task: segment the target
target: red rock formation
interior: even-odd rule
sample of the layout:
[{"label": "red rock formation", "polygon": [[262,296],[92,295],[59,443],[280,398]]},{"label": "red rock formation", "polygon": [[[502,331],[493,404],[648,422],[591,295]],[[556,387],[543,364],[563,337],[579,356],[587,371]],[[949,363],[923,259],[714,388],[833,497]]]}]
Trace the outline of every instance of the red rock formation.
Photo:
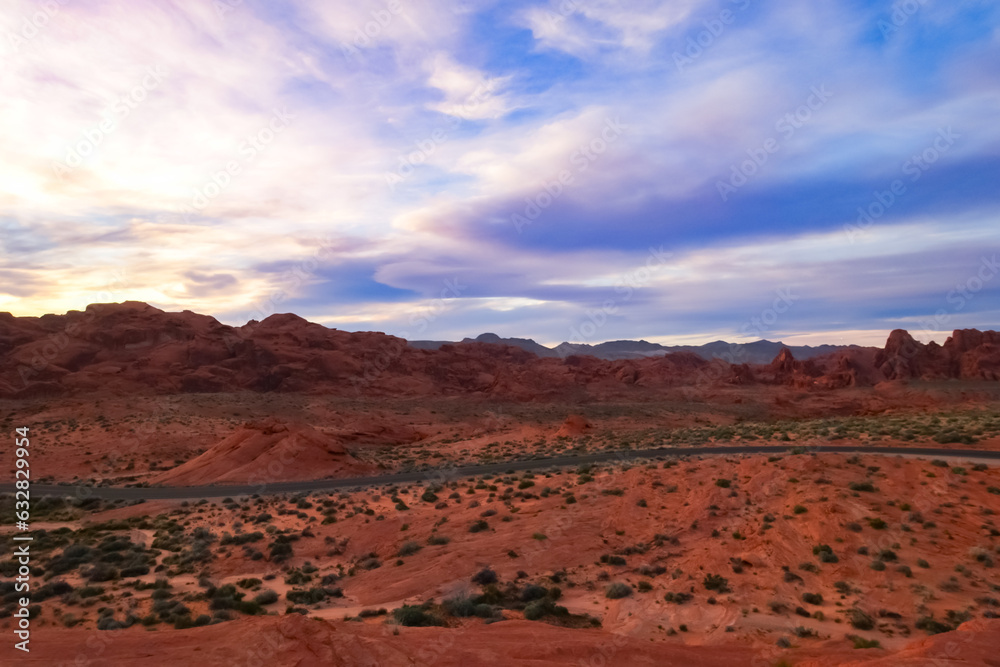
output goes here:
[{"label": "red rock formation", "polygon": [[340,442],[306,425],[291,424],[272,417],[256,422],[249,422],[199,456],[154,478],[152,483],[171,485],[198,485],[222,483],[247,484],[266,484],[272,481],[282,481],[351,476],[373,471],[372,467],[360,463],[350,455]]},{"label": "red rock formation", "polygon": [[442,346],[439,350],[415,349],[402,339],[375,332],[347,333],[309,322],[293,314],[279,314],[238,328],[224,325],[210,317],[188,312],[168,313],[139,302],[96,304],[62,315],[20,318],[0,313],[0,398],[61,394],[215,392],[246,390],[376,396],[478,395],[507,400],[522,400],[630,398],[638,394],[653,396],[680,387],[708,390],[755,382],[818,390],[871,385],[885,380],[953,378],[996,381],[1000,375],[1000,333],[959,330],[943,345],[920,343],[903,330],[893,331],[881,351],[858,348],[800,362],[785,348],[770,365],[733,365],[721,360],[709,361],[689,352],[625,361],[607,361],[585,356],[540,358],[518,347],[478,342]]}]

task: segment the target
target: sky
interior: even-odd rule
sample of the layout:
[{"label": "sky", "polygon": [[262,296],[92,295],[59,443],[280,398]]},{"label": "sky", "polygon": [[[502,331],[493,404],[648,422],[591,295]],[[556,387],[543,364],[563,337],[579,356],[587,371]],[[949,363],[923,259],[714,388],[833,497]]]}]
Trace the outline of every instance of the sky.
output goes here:
[{"label": "sky", "polygon": [[550,0],[546,1],[344,0],[5,0],[0,11],[0,309],[20,316],[81,310],[89,303],[140,300],[169,311],[193,310],[236,326],[281,311],[347,331],[381,331],[411,339],[457,340],[487,331],[549,343],[641,339],[665,343],[776,340],[799,344],[838,343],[881,344],[891,329],[908,328],[919,340],[943,340],[954,328],[998,328],[1000,304],[1000,4],[990,0],[817,0],[795,4],[754,0]]}]

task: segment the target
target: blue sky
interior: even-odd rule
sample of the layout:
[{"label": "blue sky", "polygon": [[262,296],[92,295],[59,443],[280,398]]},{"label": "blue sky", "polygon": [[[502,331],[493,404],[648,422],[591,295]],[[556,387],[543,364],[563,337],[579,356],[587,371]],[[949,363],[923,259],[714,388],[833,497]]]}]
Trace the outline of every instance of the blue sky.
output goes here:
[{"label": "blue sky", "polygon": [[668,343],[767,338],[802,343],[835,342],[879,343],[895,327],[938,341],[956,327],[997,328],[1000,288],[995,259],[1000,242],[1000,6],[987,0],[878,2],[822,0],[797,6],[751,0],[480,2],[387,1],[39,2],[16,0],[0,9],[0,48],[6,72],[0,86],[0,241],[0,308],[22,316],[79,309],[91,302],[139,299],[168,310],[195,309],[235,325],[283,311],[346,330],[377,330],[412,338],[456,339],[488,331],[553,343],[640,338]]}]

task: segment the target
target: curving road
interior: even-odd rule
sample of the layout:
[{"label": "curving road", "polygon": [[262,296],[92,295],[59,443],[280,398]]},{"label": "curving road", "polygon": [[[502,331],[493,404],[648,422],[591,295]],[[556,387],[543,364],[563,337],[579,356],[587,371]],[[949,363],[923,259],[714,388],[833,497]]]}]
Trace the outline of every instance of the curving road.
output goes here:
[{"label": "curving road", "polygon": [[[268,495],[363,488],[404,483],[433,481],[442,482],[460,478],[517,471],[526,471],[613,461],[630,461],[640,459],[693,456],[716,456],[754,454],[779,454],[791,452],[792,447],[750,446],[716,446],[610,451],[579,455],[532,459],[364,477],[276,482],[258,484],[173,487],[117,487],[31,484],[32,496],[53,496],[118,500],[198,500],[203,498],[244,496],[255,494]],[[897,455],[1000,461],[1000,451],[936,448],[868,446],[817,446],[805,448],[806,453],[831,453]],[[0,493],[14,493],[14,484],[0,484]]]}]

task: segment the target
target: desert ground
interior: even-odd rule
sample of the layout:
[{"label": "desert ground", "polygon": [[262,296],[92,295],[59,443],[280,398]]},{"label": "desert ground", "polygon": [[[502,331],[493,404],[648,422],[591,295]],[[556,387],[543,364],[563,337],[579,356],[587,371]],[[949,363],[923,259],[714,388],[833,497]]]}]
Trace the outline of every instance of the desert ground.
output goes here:
[{"label": "desert ground", "polygon": [[[404,367],[387,366],[358,391],[323,382],[304,388],[311,361],[282,374],[293,383],[266,388],[214,370],[227,360],[189,353],[210,343],[188,341],[185,370],[177,366],[179,336],[135,349],[121,342],[143,337],[100,328],[57,367],[38,371],[42,385],[16,389],[17,366],[34,344],[15,321],[0,425],[30,429],[32,482],[61,488],[60,494],[31,498],[31,653],[2,648],[4,665],[167,665],[185,659],[200,665],[856,665],[999,664],[1000,461],[987,455],[1000,451],[1000,387],[988,374],[995,351],[989,338],[912,353],[866,352],[843,383],[843,359],[805,365],[785,355],[762,367],[711,366],[709,375],[686,375],[683,367],[706,368],[691,358],[641,361],[633,365],[588,359],[534,360],[513,349],[485,344],[400,352]],[[167,500],[105,501],[87,490],[93,486],[144,489],[214,486],[218,493]],[[279,482],[397,475],[416,481],[367,483],[334,491],[274,492]],[[18,621],[17,560],[3,556],[0,625],[11,638]],[[269,363],[281,366],[293,339],[303,349],[321,349],[320,332],[284,318]],[[768,453],[699,455],[688,447],[770,446]],[[565,457],[614,452],[604,463],[567,464]],[[463,476],[457,467],[494,463],[501,472]],[[107,386],[92,386],[94,371],[117,359]],[[376,334],[333,334],[342,343],[368,345]],[[158,366],[205,381],[174,383]],[[0,533],[10,555],[16,528],[8,521]],[[946,450],[930,457],[904,453],[913,447]],[[429,370],[435,360],[457,364],[437,376]],[[14,497],[3,496],[5,517],[13,515]],[[851,452],[820,452],[821,445],[841,445]],[[532,470],[504,466],[534,459]],[[549,378],[554,391],[529,382]],[[225,493],[249,484],[255,493]],[[208,376],[227,380],[208,387]]]}]

